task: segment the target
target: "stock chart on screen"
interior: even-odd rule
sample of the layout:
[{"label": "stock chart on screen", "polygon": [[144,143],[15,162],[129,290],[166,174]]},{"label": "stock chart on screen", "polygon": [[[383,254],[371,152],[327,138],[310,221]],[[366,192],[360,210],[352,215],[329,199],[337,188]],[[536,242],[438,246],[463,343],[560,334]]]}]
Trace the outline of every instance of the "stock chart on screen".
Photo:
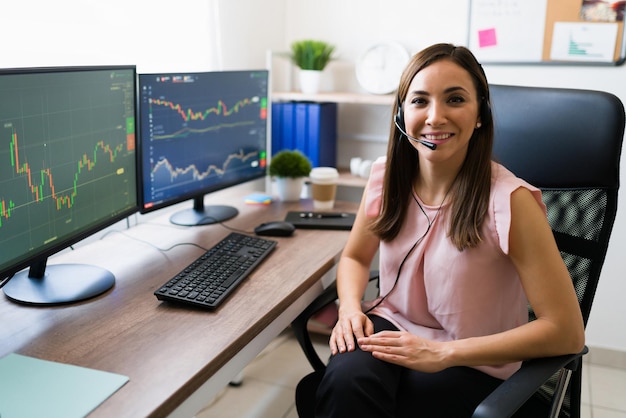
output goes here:
[{"label": "stock chart on screen", "polygon": [[266,70],[235,71],[177,74],[140,74],[140,115],[141,125],[140,144],[142,188],[141,208],[144,212],[198,196],[264,175],[266,166],[268,87],[268,75]]},{"label": "stock chart on screen", "polygon": [[130,211],[136,210],[135,99],[135,69],[108,69],[61,69],[6,72],[0,76],[0,248],[0,267],[39,252],[66,240],[73,242],[83,234],[87,234]]}]

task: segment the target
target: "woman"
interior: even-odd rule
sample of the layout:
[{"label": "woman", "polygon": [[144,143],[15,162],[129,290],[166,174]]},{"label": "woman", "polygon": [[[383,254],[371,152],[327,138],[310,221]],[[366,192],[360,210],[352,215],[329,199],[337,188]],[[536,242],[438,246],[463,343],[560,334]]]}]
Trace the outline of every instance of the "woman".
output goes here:
[{"label": "woman", "polygon": [[[339,318],[329,340],[332,356],[317,394],[317,417],[470,417],[474,409],[492,390],[517,370],[524,359],[578,352],[584,346],[584,326],[572,282],[554,241],[539,190],[491,160],[493,128],[487,79],[479,63],[467,48],[438,43],[415,55],[401,76],[386,158],[379,159],[374,165],[354,225],[338,267]],[[378,250],[380,261],[380,298],[366,308],[360,304],[368,281],[370,265]],[[527,303],[532,305],[538,319],[528,323]]]}]

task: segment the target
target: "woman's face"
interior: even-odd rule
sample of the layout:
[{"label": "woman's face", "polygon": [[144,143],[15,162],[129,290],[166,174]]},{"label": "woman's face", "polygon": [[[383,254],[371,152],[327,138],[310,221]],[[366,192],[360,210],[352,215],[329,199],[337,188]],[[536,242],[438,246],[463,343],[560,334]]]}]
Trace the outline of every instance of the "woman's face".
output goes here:
[{"label": "woman's face", "polygon": [[423,69],[415,75],[410,85],[403,107],[406,131],[411,136],[431,142],[437,145],[436,150],[431,150],[424,145],[411,141],[412,145],[428,160],[439,161],[453,158],[460,163],[464,160],[470,139],[479,122],[479,101],[475,87],[470,75],[464,68],[449,60],[444,59],[433,63]]}]

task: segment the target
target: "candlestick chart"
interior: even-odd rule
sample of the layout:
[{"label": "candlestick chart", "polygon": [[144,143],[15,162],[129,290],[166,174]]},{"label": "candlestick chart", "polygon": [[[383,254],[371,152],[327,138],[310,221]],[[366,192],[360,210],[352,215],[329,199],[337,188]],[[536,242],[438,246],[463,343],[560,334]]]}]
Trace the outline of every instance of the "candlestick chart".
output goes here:
[{"label": "candlestick chart", "polygon": [[124,134],[122,143],[111,144],[95,138],[91,144],[87,140],[82,150],[73,149],[75,155],[67,154],[72,147],[68,147],[60,141],[32,143],[22,146],[20,137],[13,124],[7,123],[2,131],[2,142],[4,149],[0,154],[2,170],[0,193],[0,228],[6,227],[13,219],[18,228],[24,231],[30,217],[47,218],[51,229],[72,224],[74,215],[88,218],[95,216],[97,212],[109,209],[114,202],[101,201],[98,197],[98,187],[117,191],[117,197],[125,201],[132,202],[134,191],[134,175],[132,165],[127,159],[134,159],[132,142]]}]

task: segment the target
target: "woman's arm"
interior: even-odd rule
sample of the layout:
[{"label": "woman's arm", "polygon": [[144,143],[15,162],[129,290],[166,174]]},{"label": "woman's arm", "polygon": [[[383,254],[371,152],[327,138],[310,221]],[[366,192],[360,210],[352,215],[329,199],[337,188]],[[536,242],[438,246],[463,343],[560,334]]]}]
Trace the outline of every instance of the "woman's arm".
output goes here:
[{"label": "woman's arm", "polygon": [[524,326],[519,336],[522,349],[517,354],[518,359],[523,359],[574,353],[580,351],[584,344],[584,326],[580,308],[570,275],[563,261],[544,213],[538,205],[528,189],[519,188],[512,194],[511,205],[510,256],[518,272],[527,297],[538,319]]},{"label": "woman's arm", "polygon": [[423,371],[435,371],[454,366],[498,365],[533,358],[575,353],[581,350],[584,344],[584,325],[578,302],[571,279],[561,257],[545,215],[530,192],[524,188],[520,188],[511,194],[511,227],[509,241],[509,254],[518,272],[527,297],[537,317],[534,321],[504,332],[492,335],[445,342],[428,341],[404,332],[384,332],[358,341],[362,349],[373,352],[376,357]]},{"label": "woman's arm", "polygon": [[337,270],[337,286],[339,301],[339,314],[338,321],[332,332],[329,343],[332,354],[355,350],[355,338],[373,334],[373,327],[370,320],[364,314],[361,307],[362,299],[369,280],[369,273],[372,261],[378,249],[379,239],[370,231],[369,226],[370,221],[365,212],[366,190],[364,194],[347,243],[342,253]]}]

